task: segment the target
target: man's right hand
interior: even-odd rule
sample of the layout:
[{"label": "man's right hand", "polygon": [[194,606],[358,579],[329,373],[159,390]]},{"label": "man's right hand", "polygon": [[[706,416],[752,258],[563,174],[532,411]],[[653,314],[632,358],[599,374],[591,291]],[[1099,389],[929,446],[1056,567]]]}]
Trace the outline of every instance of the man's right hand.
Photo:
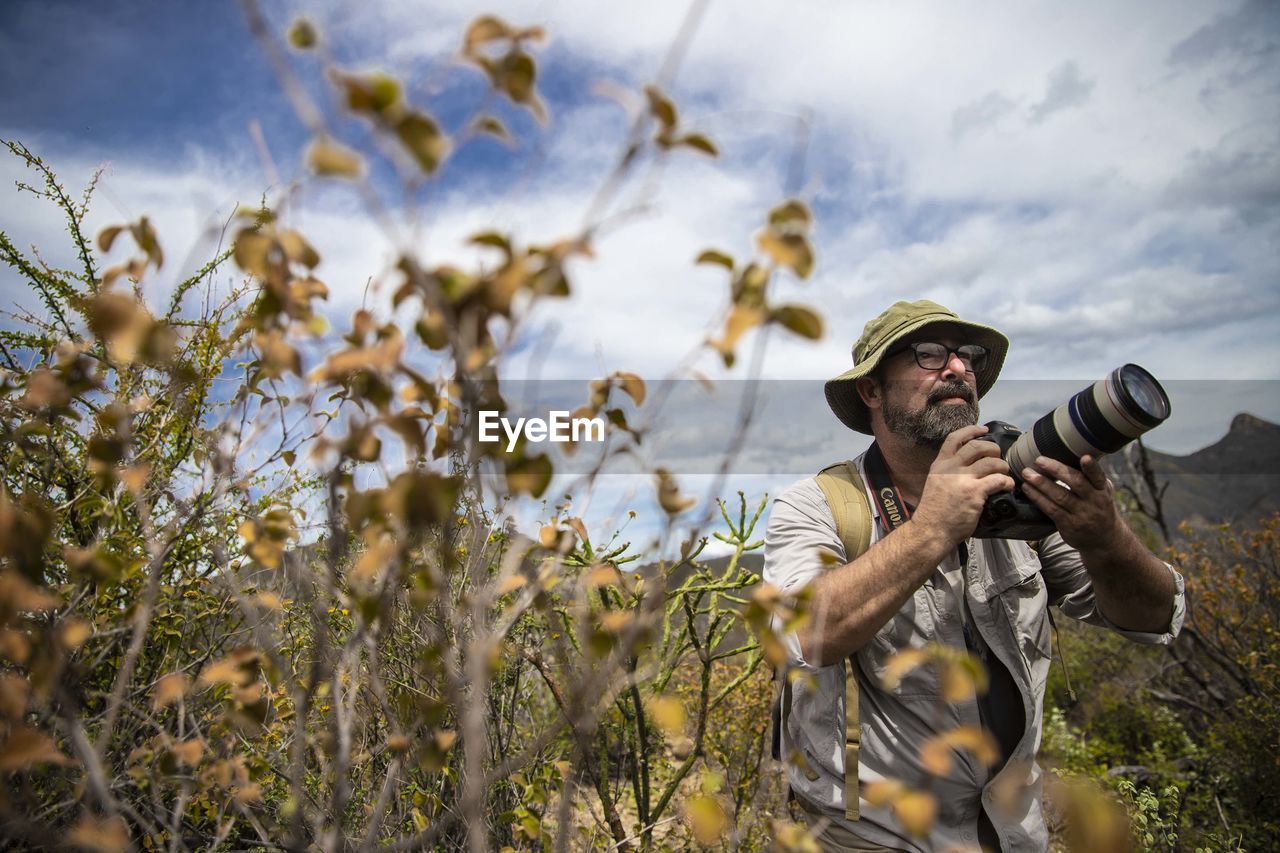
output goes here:
[{"label": "man's right hand", "polygon": [[943,538],[953,547],[969,537],[976,527],[986,499],[993,494],[1014,489],[1015,484],[1008,465],[1001,456],[1000,448],[993,442],[979,439],[989,430],[984,424],[959,428],[947,436],[930,468],[920,500],[911,520],[931,535]]}]

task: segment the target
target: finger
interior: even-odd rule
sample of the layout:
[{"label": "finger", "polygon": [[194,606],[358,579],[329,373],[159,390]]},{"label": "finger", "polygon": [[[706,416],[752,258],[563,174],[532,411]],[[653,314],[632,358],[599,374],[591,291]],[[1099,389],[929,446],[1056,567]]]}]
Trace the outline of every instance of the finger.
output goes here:
[{"label": "finger", "polygon": [[959,448],[979,436],[986,434],[988,430],[985,425],[973,425],[960,428],[949,434],[944,441],[940,449],[939,455],[955,455]]},{"label": "finger", "polygon": [[1050,499],[1034,485],[1028,481],[1024,481],[1022,492],[1038,508],[1057,525],[1065,514],[1061,506]]},{"label": "finger", "polygon": [[970,473],[979,478],[994,474],[1010,475],[1011,471],[1007,461],[999,456],[979,459],[967,467]]},{"label": "finger", "polygon": [[980,478],[979,482],[982,492],[989,497],[999,493],[1012,491],[1015,487],[1015,483],[1011,476],[1003,473],[994,473]]},{"label": "finger", "polygon": [[1109,482],[1108,478],[1099,461],[1090,455],[1081,456],[1081,470],[1085,477],[1094,488],[1101,491],[1106,489]]},{"label": "finger", "polygon": [[1079,471],[1057,460],[1043,456],[1038,456],[1035,461],[1036,470],[1051,478],[1062,482],[1075,491],[1080,491],[1091,485]]},{"label": "finger", "polygon": [[1024,493],[1033,490],[1057,506],[1065,509],[1071,505],[1072,499],[1079,499],[1073,492],[1032,469],[1026,468],[1022,473],[1024,480]]},{"label": "finger", "polygon": [[998,445],[992,441],[980,439],[974,439],[961,446],[956,453],[956,458],[964,464],[969,465],[980,459],[990,457],[1001,457],[1001,451]]}]

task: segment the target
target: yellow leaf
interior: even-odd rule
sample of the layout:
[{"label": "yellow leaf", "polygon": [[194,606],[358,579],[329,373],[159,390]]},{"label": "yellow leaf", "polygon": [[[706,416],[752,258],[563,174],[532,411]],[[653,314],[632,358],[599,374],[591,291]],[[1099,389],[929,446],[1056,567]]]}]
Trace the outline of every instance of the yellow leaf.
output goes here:
[{"label": "yellow leaf", "polygon": [[199,763],[204,751],[204,745],[198,738],[170,746],[170,751],[181,764],[193,767]]},{"label": "yellow leaf", "polygon": [[900,781],[893,779],[881,779],[866,784],[862,789],[861,797],[877,808],[882,808],[896,801],[906,790],[905,785]]},{"label": "yellow leaf", "polygon": [[7,570],[0,572],[0,610],[8,610],[12,612],[45,612],[57,608],[61,603],[59,599],[45,592],[28,581],[15,571]]},{"label": "yellow leaf", "polygon": [[268,591],[263,591],[254,596],[255,603],[265,609],[273,611],[281,611],[285,605],[278,594]]},{"label": "yellow leaf", "polygon": [[616,375],[621,382],[623,391],[628,394],[637,406],[643,405],[646,395],[646,388],[643,379],[635,373],[627,372],[618,372]]},{"label": "yellow leaf", "polygon": [[62,623],[61,638],[63,646],[69,650],[74,650],[78,648],[93,635],[93,628],[91,623],[84,619],[78,618],[69,618]]},{"label": "yellow leaf", "polygon": [[689,821],[695,839],[700,845],[709,846],[720,840],[724,833],[728,823],[725,811],[717,798],[709,796],[696,796],[690,800],[686,806],[686,816]]},{"label": "yellow leaf", "polygon": [[608,633],[616,635],[622,633],[628,629],[636,619],[634,611],[610,610],[601,615],[600,620],[602,629]]},{"label": "yellow leaf", "polygon": [[919,753],[921,764],[928,773],[937,776],[944,776],[949,773],[953,765],[952,753],[951,747],[942,736],[935,736],[926,741]]},{"label": "yellow leaf", "polygon": [[790,232],[782,232],[772,229],[766,229],[757,236],[757,247],[770,257],[777,265],[789,268],[800,278],[807,278],[813,268],[813,252],[806,237],[802,234]]},{"label": "yellow leaf", "polygon": [[302,264],[310,269],[318,265],[320,260],[319,255],[302,234],[295,230],[283,230],[278,233],[277,238],[280,246],[289,260],[293,262]]},{"label": "yellow leaf", "polygon": [[248,647],[241,647],[222,659],[206,666],[199,677],[200,683],[207,685],[223,683],[238,687],[245,687],[256,678],[259,654],[255,649]]},{"label": "yellow leaf", "polygon": [[674,735],[682,733],[686,722],[686,714],[683,704],[673,696],[653,696],[648,703],[649,715],[658,728],[668,735]]},{"label": "yellow leaf", "polygon": [[129,838],[126,826],[121,817],[101,818],[85,813],[66,835],[64,840],[68,846],[95,853],[124,853],[129,847]]},{"label": "yellow leaf", "polygon": [[59,751],[51,738],[38,730],[24,725],[16,725],[11,728],[8,737],[0,747],[0,773],[7,773],[26,769],[39,764],[53,764],[66,766],[76,763]]},{"label": "yellow leaf", "polygon": [[936,819],[937,809],[937,802],[934,796],[926,792],[918,791],[906,791],[894,802],[893,811],[908,833],[915,837],[926,837],[930,832]]},{"label": "yellow leaf", "polygon": [[950,748],[958,750],[963,749],[968,751],[978,760],[986,765],[991,766],[998,762],[1000,757],[999,747],[992,734],[984,729],[972,726],[961,726],[944,733],[936,739],[942,739]]},{"label": "yellow leaf", "polygon": [[524,586],[528,583],[528,578],[520,574],[513,574],[504,579],[498,586],[494,595],[501,596],[510,593]]},{"label": "yellow leaf", "polygon": [[763,311],[757,308],[734,305],[726,321],[725,329],[720,339],[712,341],[711,345],[720,353],[727,367],[733,365],[736,343],[744,333],[762,322],[765,316]]},{"label": "yellow leaf", "polygon": [[105,228],[99,233],[97,241],[99,247],[102,252],[109,252],[115,240],[125,227],[116,225]]},{"label": "yellow leaf", "polygon": [[696,502],[695,498],[682,495],[675,479],[666,469],[659,468],[656,472],[658,499],[660,506],[670,515],[676,515],[692,507]]},{"label": "yellow leaf", "polygon": [[152,691],[152,704],[154,709],[158,710],[175,703],[182,699],[188,687],[189,682],[186,674],[175,672],[164,676],[157,681]]},{"label": "yellow leaf", "polygon": [[248,226],[238,232],[233,248],[233,258],[238,266],[245,271],[264,279],[269,277],[271,270],[272,253],[276,242],[266,235],[259,232],[256,226]]},{"label": "yellow leaf", "polygon": [[929,660],[929,654],[924,649],[907,649],[894,655],[887,661],[881,680],[885,689],[892,691],[899,685],[903,677],[909,672]]},{"label": "yellow leaf", "polygon": [[600,564],[591,569],[583,580],[585,586],[591,588],[608,585],[620,585],[622,581],[621,574],[617,568],[608,564]]},{"label": "yellow leaf", "polygon": [[262,796],[262,788],[256,782],[237,786],[232,791],[233,795],[237,801],[244,804],[257,802],[261,800]]},{"label": "yellow leaf", "polygon": [[25,712],[30,691],[30,684],[26,677],[15,672],[0,673],[0,718],[12,721],[21,719]]},{"label": "yellow leaf", "polygon": [[140,492],[150,476],[152,468],[150,464],[144,463],[122,468],[117,470],[117,477],[131,493],[136,494]]},{"label": "yellow leaf", "polygon": [[366,588],[372,585],[379,576],[384,568],[394,559],[398,551],[398,545],[391,537],[382,537],[365,549],[356,562],[351,571],[349,576],[353,585]]}]

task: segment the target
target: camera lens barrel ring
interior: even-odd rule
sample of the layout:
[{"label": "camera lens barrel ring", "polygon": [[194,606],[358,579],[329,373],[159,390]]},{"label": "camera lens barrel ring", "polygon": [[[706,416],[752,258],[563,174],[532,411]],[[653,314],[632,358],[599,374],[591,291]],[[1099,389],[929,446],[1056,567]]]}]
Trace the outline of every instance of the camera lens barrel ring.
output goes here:
[{"label": "camera lens barrel ring", "polygon": [[1151,374],[1137,365],[1127,363],[1073,395],[1067,402],[1040,418],[1029,431],[1018,437],[1005,454],[1015,478],[1021,480],[1020,471],[1033,465],[1036,456],[1047,456],[1072,467],[1078,467],[1079,458],[1087,454],[1096,457],[1115,452],[1169,417],[1170,407],[1167,394]]}]

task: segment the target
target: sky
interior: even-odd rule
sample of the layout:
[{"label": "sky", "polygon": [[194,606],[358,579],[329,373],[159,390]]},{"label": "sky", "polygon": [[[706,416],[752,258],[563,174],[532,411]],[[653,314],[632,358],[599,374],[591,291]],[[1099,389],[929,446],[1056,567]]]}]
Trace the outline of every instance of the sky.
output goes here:
[{"label": "sky", "polygon": [[[707,246],[747,258],[769,208],[797,196],[815,210],[816,271],[807,281],[777,280],[773,298],[816,306],[826,319],[819,343],[771,333],[759,365],[783,417],[748,448],[762,459],[738,470],[753,491],[802,474],[813,459],[849,456],[864,442],[833,427],[818,382],[844,370],[862,326],[895,299],[930,298],[1010,336],[1006,398],[993,409],[1030,418],[1122,363],[1138,362],[1167,384],[1175,414],[1148,439],[1153,447],[1185,453],[1218,439],[1238,410],[1280,421],[1280,48],[1280,4],[1273,2],[899,2],[712,0],[697,19],[670,87],[684,125],[714,138],[720,158],[685,151],[642,165],[620,195],[594,258],[573,264],[574,297],[538,307],[507,363],[512,376],[571,381],[629,369],[651,380],[687,377],[689,363],[716,382],[747,379],[749,357],[729,371],[699,345],[716,328],[727,301],[725,271],[691,262]],[[265,2],[264,11],[277,33],[305,11],[341,68],[391,73],[451,131],[467,120],[483,97],[482,78],[456,59],[466,22],[487,11],[520,26],[543,25],[539,86],[551,117],[544,128],[521,109],[499,109],[518,141],[513,148],[482,140],[458,150],[439,179],[409,201],[395,194],[389,170],[373,171],[374,183],[412,214],[415,226],[389,236],[345,186],[308,178],[300,157],[308,139],[235,3],[10,1],[0,6],[0,137],[25,141],[77,189],[100,166],[105,168],[90,224],[96,227],[150,214],[172,261],[145,286],[155,298],[207,259],[231,210],[263,198],[287,200],[286,214],[318,247],[335,319],[361,304],[385,307],[395,257],[407,245],[432,264],[473,260],[466,236],[493,227],[537,243],[573,233],[621,152],[630,118],[621,104],[600,92],[635,93],[658,76],[691,8],[687,3],[505,2]],[[5,197],[0,229],[57,261],[62,231],[56,215],[25,198]],[[684,427],[715,445],[726,431],[688,411],[654,430],[679,444]],[[325,98],[314,57],[291,53],[288,58],[321,104]],[[12,275],[0,274],[0,305],[26,299]],[[336,126],[345,142],[367,144],[368,130],[352,121]],[[25,175],[6,157],[0,165],[4,185]],[[793,437],[806,449],[768,461]]]}]

